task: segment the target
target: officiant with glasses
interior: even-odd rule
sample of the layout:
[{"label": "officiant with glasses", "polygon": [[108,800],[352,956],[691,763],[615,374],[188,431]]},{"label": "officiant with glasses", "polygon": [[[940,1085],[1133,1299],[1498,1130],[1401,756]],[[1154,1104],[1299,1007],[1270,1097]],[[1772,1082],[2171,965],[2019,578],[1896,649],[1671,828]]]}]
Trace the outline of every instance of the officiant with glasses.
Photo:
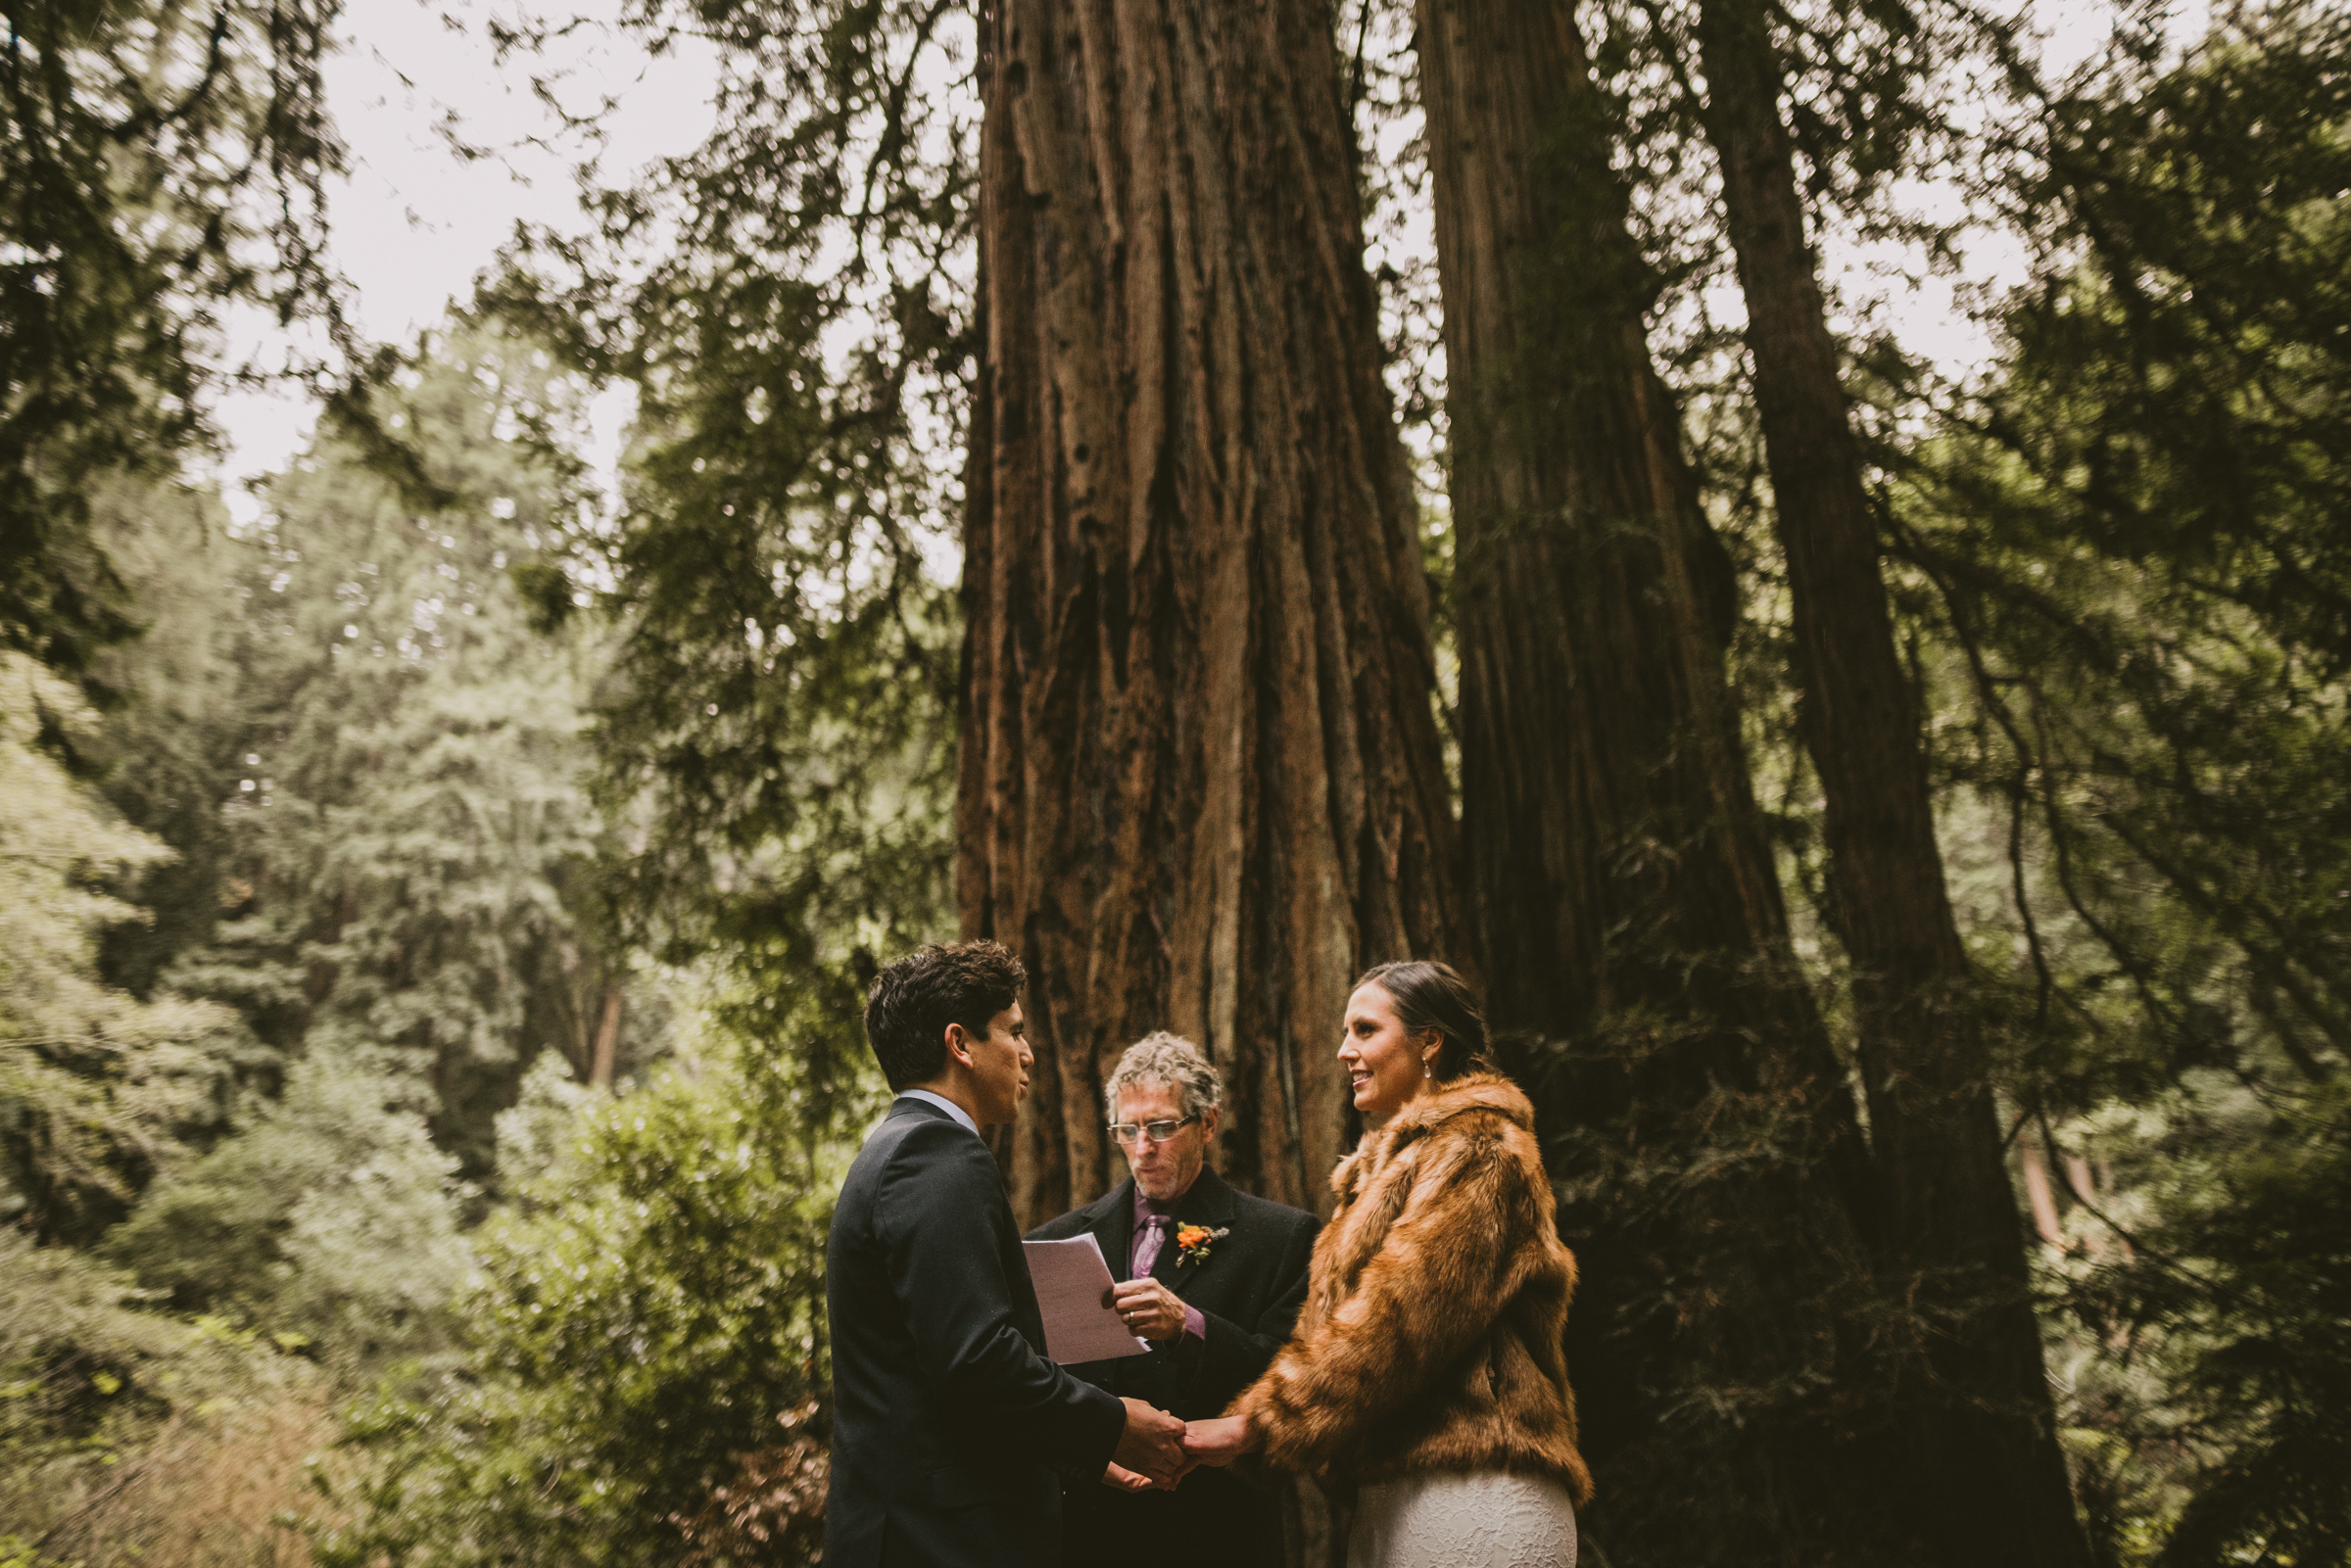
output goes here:
[{"label": "officiant with glasses", "polygon": [[[1104,1088],[1111,1135],[1128,1163],[1130,1176],[1099,1199],[1035,1229],[1030,1240],[1095,1237],[1114,1279],[1114,1304],[1128,1328],[1151,1346],[1149,1354],[1076,1365],[1070,1370],[1113,1394],[1142,1400],[1184,1420],[1213,1418],[1261,1374],[1289,1336],[1304,1300],[1318,1218],[1307,1212],[1236,1191],[1206,1164],[1223,1111],[1223,1080],[1196,1045],[1162,1030],[1127,1050]],[[1068,1486],[1063,1513],[1065,1562],[1115,1561],[1125,1568],[1214,1562],[1221,1568],[1277,1568],[1284,1556],[1279,1495],[1226,1470],[1203,1468],[1190,1473],[1175,1492],[1119,1493],[1084,1478]]]}]

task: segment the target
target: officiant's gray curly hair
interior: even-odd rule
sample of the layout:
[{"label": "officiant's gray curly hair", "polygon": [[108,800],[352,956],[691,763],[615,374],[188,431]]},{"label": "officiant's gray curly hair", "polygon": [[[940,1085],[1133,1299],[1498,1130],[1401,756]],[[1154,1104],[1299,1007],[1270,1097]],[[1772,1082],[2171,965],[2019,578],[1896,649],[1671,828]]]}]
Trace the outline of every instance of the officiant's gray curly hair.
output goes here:
[{"label": "officiant's gray curly hair", "polygon": [[1224,1088],[1220,1074],[1196,1043],[1162,1029],[1147,1035],[1125,1052],[1104,1088],[1106,1111],[1114,1122],[1119,1117],[1119,1098],[1127,1088],[1146,1083],[1162,1083],[1174,1086],[1178,1092],[1186,1117],[1222,1107]]}]

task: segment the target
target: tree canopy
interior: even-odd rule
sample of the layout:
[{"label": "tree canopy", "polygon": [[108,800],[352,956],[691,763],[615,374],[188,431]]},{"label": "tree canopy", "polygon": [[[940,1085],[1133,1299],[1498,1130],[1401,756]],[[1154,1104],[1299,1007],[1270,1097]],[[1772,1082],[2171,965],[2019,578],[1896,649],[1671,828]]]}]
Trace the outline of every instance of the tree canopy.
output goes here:
[{"label": "tree canopy", "polygon": [[[196,7],[141,0],[34,0],[10,7],[0,77],[0,624],[8,645],[78,674],[102,645],[130,634],[138,620],[92,524],[89,480],[113,470],[172,478],[180,459],[202,450],[208,431],[208,391],[234,368],[219,363],[222,310],[243,303],[325,325],[330,355],[357,352],[342,324],[326,244],[325,182],[342,165],[319,74],[337,6],[244,0]],[[312,351],[308,368],[323,375],[343,367]]]}]

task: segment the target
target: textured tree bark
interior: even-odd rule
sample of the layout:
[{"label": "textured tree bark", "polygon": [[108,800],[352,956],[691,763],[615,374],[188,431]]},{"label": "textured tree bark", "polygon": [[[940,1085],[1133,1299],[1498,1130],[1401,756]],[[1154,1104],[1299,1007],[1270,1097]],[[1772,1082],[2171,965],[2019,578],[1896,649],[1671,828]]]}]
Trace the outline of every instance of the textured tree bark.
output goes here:
[{"label": "textured tree bark", "polygon": [[1919,1379],[1910,1416],[1913,1469],[1931,1537],[1950,1564],[2076,1565],[2088,1560],[2074,1510],[2029,1295],[2024,1236],[2002,1156],[1979,1021],[1967,998],[1969,971],[1945,891],[1913,694],[1898,660],[1879,563],[1877,535],[1811,251],[1781,101],[1782,70],[1761,0],[1704,0],[1699,34],[1707,90],[1704,124],[1720,160],[1725,207],[1750,319],[1748,337],[1790,586],[1802,695],[1802,730],[1823,784],[1834,921],[1849,955],[1873,1150],[1887,1203],[1889,1259],[1916,1289],[1930,1378]]},{"label": "textured tree bark", "polygon": [[1098,1090],[1118,1053],[1147,1029],[1170,1026],[1200,1042],[1232,1084],[1221,1167],[1249,1190],[1321,1210],[1352,1116],[1334,1057],[1347,988],[1368,962],[1455,950],[1451,820],[1432,707],[1433,662],[1415,506],[1380,373],[1373,295],[1364,272],[1353,139],[1343,113],[1329,7],[1307,0],[991,0],[983,8],[981,261],[984,338],[967,476],[963,747],[958,808],[958,885],[964,933],[1003,939],[1028,963],[1033,1091],[1005,1149],[1016,1213],[1031,1223],[1100,1194],[1116,1177]]},{"label": "textured tree bark", "polygon": [[1790,959],[1785,908],[1752,795],[1724,668],[1736,585],[1683,462],[1678,412],[1649,359],[1642,317],[1648,287],[1572,10],[1541,0],[1418,0],[1418,39],[1446,322],[1456,531],[1464,876],[1496,1024],[1517,1035],[1511,1066],[1534,1086],[1563,1201],[1560,1228],[1584,1261],[1569,1349],[1600,1497],[1591,1527],[1616,1564],[1901,1562],[1914,1553],[1898,1494],[1878,1457],[1892,1395],[1876,1380],[1845,1304],[1868,1295],[1862,1154],[1846,1075]]}]

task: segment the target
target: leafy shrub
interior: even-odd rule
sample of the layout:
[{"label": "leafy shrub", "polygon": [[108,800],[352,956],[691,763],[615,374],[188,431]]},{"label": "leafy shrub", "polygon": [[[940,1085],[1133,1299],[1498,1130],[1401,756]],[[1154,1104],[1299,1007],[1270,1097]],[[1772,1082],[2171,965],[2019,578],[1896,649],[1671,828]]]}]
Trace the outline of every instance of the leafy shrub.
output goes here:
[{"label": "leafy shrub", "polygon": [[72,1453],[105,1454],[127,1426],[168,1408],[169,1400],[159,1378],[189,1350],[191,1330],[163,1315],[137,1309],[144,1296],[127,1277],[65,1247],[37,1247],[22,1233],[0,1229],[0,1452],[14,1471]]},{"label": "leafy shrub", "polygon": [[203,1157],[157,1182],[131,1217],[107,1237],[107,1250],[183,1308],[239,1313],[277,1327],[300,1327],[353,1357],[378,1348],[434,1344],[446,1334],[449,1305],[472,1270],[472,1254],[458,1227],[465,1188],[455,1177],[456,1161],[433,1146],[414,1082],[348,1061],[308,1058],[292,1066],[282,1099],[260,1106],[246,1126]]},{"label": "leafy shrub", "polygon": [[354,1501],[357,1521],[318,1537],[326,1564],[662,1564],[752,1546],[762,1555],[805,1561],[821,1502],[825,1439],[822,1249],[831,1204],[849,1152],[811,1113],[805,1061],[737,1046],[706,1062],[684,1058],[627,1096],[582,1095],[549,1069],[528,1078],[522,1104],[500,1118],[502,1160],[518,1201],[477,1233],[482,1272],[463,1305],[467,1353],[404,1368],[353,1414],[352,1439],[373,1451],[382,1467]]},{"label": "leafy shrub", "polygon": [[2079,1492],[2108,1562],[2197,1568],[2257,1561],[2305,1565],[2351,1563],[2351,1091],[2338,1082],[2254,1089],[2217,1073],[2199,1072],[2155,1106],[2087,1117],[2074,1129],[2093,1153],[2135,1163],[2123,1193],[2085,1226],[2091,1244],[2109,1220],[2122,1230],[2057,1264],[2073,1333],[2060,1332],[2059,1362]]},{"label": "leafy shrub", "polygon": [[188,1321],[159,1310],[128,1277],[68,1248],[36,1246],[20,1234],[0,1230],[0,1566],[33,1568],[133,1560],[165,1568],[255,1563],[299,1557],[303,1539],[272,1516],[310,1501],[302,1457],[319,1446],[331,1419],[331,1381],[315,1366],[267,1338],[213,1318]]}]

